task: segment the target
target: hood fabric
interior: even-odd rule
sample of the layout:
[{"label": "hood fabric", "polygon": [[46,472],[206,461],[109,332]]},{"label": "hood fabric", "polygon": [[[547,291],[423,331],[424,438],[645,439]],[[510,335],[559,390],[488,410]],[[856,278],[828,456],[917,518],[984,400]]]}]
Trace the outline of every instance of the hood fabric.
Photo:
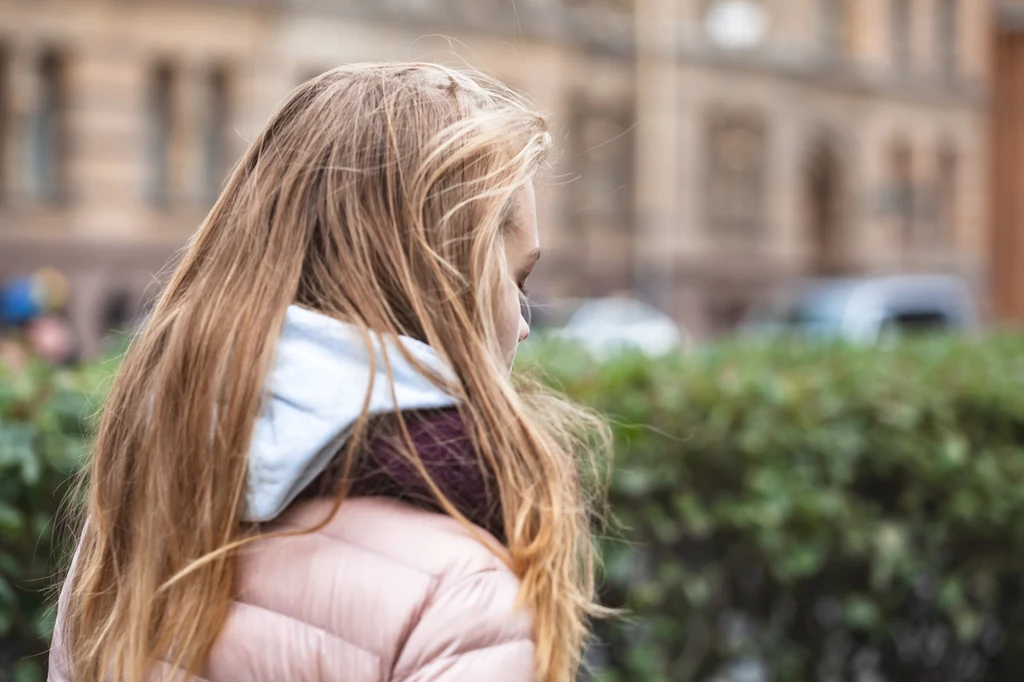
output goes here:
[{"label": "hood fabric", "polygon": [[[371,416],[396,411],[427,410],[455,406],[456,400],[431,382],[402,356],[398,344],[426,367],[447,379],[455,379],[451,370],[430,346],[409,337],[385,340],[371,334],[375,364],[371,377],[369,350],[358,328],[295,305],[288,308],[277,347],[275,362],[266,380],[266,403],[256,423],[248,458],[247,487],[242,518],[246,521],[263,522],[275,519],[328,465],[349,436],[361,413],[372,378],[372,388],[368,408]],[[392,369],[389,381],[384,357]]]}]

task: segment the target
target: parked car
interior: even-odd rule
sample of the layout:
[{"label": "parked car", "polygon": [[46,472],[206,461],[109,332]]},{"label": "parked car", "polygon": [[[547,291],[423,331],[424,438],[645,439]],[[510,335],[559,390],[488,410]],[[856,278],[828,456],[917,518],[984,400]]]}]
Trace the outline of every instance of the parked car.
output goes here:
[{"label": "parked car", "polygon": [[[624,350],[633,349],[652,356],[664,355],[679,348],[683,341],[681,330],[669,316],[650,305],[632,298],[616,297],[591,299],[552,306],[555,311],[561,310],[565,319],[565,323],[549,326],[552,336],[577,342],[597,357],[605,357]],[[557,312],[548,317],[557,317]],[[571,312],[564,314],[567,307]]]},{"label": "parked car", "polygon": [[897,276],[808,280],[794,287],[777,299],[755,307],[741,328],[743,332],[754,333],[792,332],[813,337],[838,337],[860,342],[875,342],[893,335],[933,331],[968,331],[978,328],[979,316],[976,304],[967,284],[958,278],[944,275],[901,275]]}]

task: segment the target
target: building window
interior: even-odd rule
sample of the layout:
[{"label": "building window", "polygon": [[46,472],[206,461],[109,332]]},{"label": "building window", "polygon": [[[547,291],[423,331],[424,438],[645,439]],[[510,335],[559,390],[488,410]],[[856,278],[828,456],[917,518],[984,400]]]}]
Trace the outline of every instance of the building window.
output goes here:
[{"label": "building window", "polygon": [[813,251],[812,267],[819,275],[840,275],[848,266],[846,223],[846,181],[839,137],[826,132],[818,136],[809,148],[804,164],[806,200],[809,236]]},{"label": "building window", "polygon": [[938,155],[935,193],[936,191],[936,218],[937,240],[941,245],[950,246],[956,243],[959,190],[958,176],[960,163],[956,150],[950,145],[944,145]]},{"label": "building window", "polygon": [[9,133],[11,120],[10,115],[11,90],[10,67],[10,57],[6,46],[0,44],[0,201],[6,198],[9,189],[8,182]]},{"label": "building window", "polygon": [[950,83],[957,79],[958,73],[958,14],[959,4],[958,0],[938,0],[939,3],[937,17],[938,24],[936,34],[936,51],[939,71],[944,81]]},{"label": "building window", "polygon": [[912,153],[909,144],[901,139],[894,142],[890,150],[890,160],[889,158],[892,198],[892,213],[895,219],[899,243],[904,250],[910,247],[913,242],[915,218],[915,195],[914,191]]},{"label": "building window", "polygon": [[174,138],[174,78],[172,68],[167,64],[160,64],[151,72],[147,105],[148,130],[147,149],[148,183],[148,197],[153,206],[166,207],[171,193],[171,161]]},{"label": "building window", "polygon": [[41,55],[37,62],[35,76],[35,94],[27,128],[27,149],[25,169],[25,182],[28,195],[42,202],[55,203],[64,199],[65,118],[66,99],[65,94],[65,59],[56,52],[48,51]]},{"label": "building window", "polygon": [[848,47],[848,29],[847,4],[846,0],[819,0],[818,4],[819,8],[820,34],[821,46],[825,52],[837,55],[842,54]]},{"label": "building window", "polygon": [[119,288],[108,293],[102,309],[102,326],[105,332],[123,332],[130,331],[133,322],[136,318],[135,303],[136,298],[128,288]]},{"label": "building window", "polygon": [[631,288],[634,260],[633,187],[632,182],[635,147],[632,109],[618,104],[596,103],[580,96],[571,103],[571,170],[576,177],[570,185],[570,222],[575,235],[573,248],[578,254],[573,266],[576,271],[573,276],[588,294],[607,294],[613,291]]},{"label": "building window", "polygon": [[589,108],[584,112],[580,106],[576,126],[577,133],[576,168],[579,174],[580,206],[586,214],[625,219],[632,209],[632,193],[630,189],[633,161],[633,135],[629,121],[624,112],[593,110]]},{"label": "building window", "polygon": [[708,135],[707,210],[710,229],[751,236],[758,232],[763,222],[764,173],[766,157],[764,127],[759,117],[750,115],[718,115],[711,118]]},{"label": "building window", "polygon": [[910,0],[890,0],[890,9],[891,15],[890,22],[892,59],[894,68],[898,74],[903,75],[909,71],[911,59],[911,9]]},{"label": "building window", "polygon": [[216,67],[208,73],[206,81],[204,127],[202,142],[203,146],[203,182],[202,189],[205,201],[212,204],[219,194],[230,163],[228,138],[229,130],[229,79],[226,69],[222,67]]}]

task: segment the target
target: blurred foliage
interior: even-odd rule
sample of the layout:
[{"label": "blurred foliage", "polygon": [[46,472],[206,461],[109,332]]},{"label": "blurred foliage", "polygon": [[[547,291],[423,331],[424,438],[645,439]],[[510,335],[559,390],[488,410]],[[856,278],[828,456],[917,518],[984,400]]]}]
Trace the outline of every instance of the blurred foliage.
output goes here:
[{"label": "blurred foliage", "polygon": [[870,680],[930,682],[1024,680],[1024,337],[983,339],[926,338],[880,347],[734,342],[656,361],[632,355],[604,365],[586,364],[571,347],[534,345],[524,362],[540,359],[550,381],[573,397],[610,415],[615,425],[617,453],[610,502],[618,527],[604,543],[604,602],[628,609],[628,620],[601,624],[599,642],[591,653],[603,681],[772,680],[776,682]]},{"label": "blurred foliage", "polygon": [[70,489],[68,479],[78,469],[93,414],[99,404],[101,387],[113,366],[101,364],[74,370],[56,368],[34,361],[21,371],[13,372],[0,365],[0,681],[28,682],[45,679],[45,652],[53,625],[53,611],[50,607],[55,576],[62,562],[57,550],[61,529],[54,526],[62,521],[62,506]]},{"label": "blurred foliage", "polygon": [[[571,346],[540,342],[523,350],[521,364],[539,364],[549,382],[613,418],[617,449],[611,496],[616,525],[604,542],[603,601],[628,609],[627,619],[601,624],[592,656],[600,682],[760,681],[1015,681],[1024,678],[1024,368],[1024,338],[1002,337],[981,340],[933,338],[880,347],[731,342],[657,360],[629,354],[599,365]],[[69,474],[76,469],[114,363],[98,363],[72,371],[36,365],[17,375],[0,371],[0,682],[42,680],[43,658],[53,619],[48,597],[61,558],[53,538]]]}]

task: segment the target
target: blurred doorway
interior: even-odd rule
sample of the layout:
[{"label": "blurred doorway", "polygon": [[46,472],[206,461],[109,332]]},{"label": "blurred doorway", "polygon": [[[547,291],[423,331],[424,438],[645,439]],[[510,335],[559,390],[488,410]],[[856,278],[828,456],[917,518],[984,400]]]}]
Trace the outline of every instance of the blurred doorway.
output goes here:
[{"label": "blurred doorway", "polygon": [[813,255],[810,269],[817,275],[837,275],[845,269],[844,244],[844,233],[843,188],[844,178],[836,145],[830,136],[820,136],[810,146],[805,166],[805,192],[807,204],[808,230]]}]

